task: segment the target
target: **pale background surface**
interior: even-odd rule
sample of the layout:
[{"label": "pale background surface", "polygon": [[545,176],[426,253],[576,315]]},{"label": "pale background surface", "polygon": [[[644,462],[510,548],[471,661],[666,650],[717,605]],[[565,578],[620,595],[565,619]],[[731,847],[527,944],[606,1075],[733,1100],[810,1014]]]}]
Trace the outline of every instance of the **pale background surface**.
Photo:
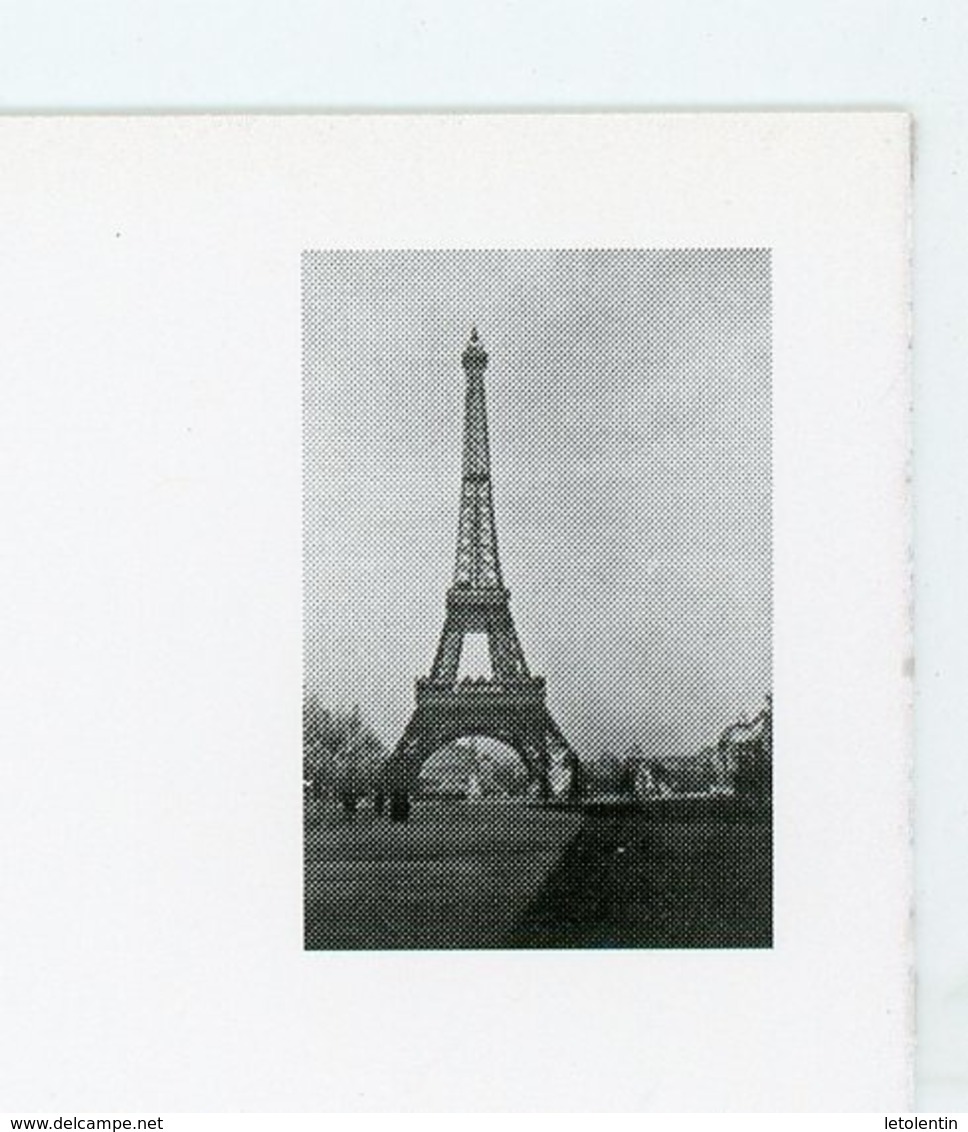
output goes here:
[{"label": "pale background surface", "polygon": [[921,0],[886,5],[882,0],[747,0],[741,5],[702,0],[689,4],[634,0],[425,0],[398,5],[376,0],[239,0],[160,5],[143,0],[8,0],[0,18],[0,103],[6,111],[79,111],[562,108],[784,108],[866,106],[905,108],[916,119],[916,436],[918,728],[918,870],[919,1102],[921,1109],[968,1108],[968,1072],[963,1054],[968,1034],[968,905],[960,896],[968,887],[968,804],[965,797],[963,737],[968,731],[968,661],[962,643],[968,629],[963,580],[968,574],[968,514],[963,440],[968,430],[968,338],[963,308],[968,279],[968,196],[965,161],[968,132],[968,71],[964,60],[968,7],[959,0]]},{"label": "pale background surface", "polygon": [[[282,121],[268,119],[1,123],[3,216],[0,306],[6,313],[0,449],[4,453],[6,738],[0,806],[5,917],[2,1054],[12,1108],[71,1110],[866,1109],[905,1105],[908,1028],[904,486],[908,123],[901,115],[742,118]],[[307,954],[301,950],[301,833],[298,814],[301,657],[300,251],[307,246],[467,246],[772,246],[774,284],[775,657],[777,886],[775,950],[761,953]]]}]

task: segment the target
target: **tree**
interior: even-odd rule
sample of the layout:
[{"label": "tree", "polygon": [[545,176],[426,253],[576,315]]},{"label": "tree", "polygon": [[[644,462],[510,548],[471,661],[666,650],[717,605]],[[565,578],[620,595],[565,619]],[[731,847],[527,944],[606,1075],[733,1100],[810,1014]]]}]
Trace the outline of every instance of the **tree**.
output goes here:
[{"label": "tree", "polygon": [[719,756],[733,790],[737,795],[769,799],[772,789],[772,699],[769,693],[766,697],[766,705],[751,722],[742,716],[739,722],[726,729],[720,738],[718,746]]},{"label": "tree", "polygon": [[373,788],[388,752],[378,737],[363,719],[359,707],[355,706],[348,711],[333,711],[321,707],[316,694],[306,691],[303,702],[304,778],[310,782],[314,798],[352,794],[358,796]]}]

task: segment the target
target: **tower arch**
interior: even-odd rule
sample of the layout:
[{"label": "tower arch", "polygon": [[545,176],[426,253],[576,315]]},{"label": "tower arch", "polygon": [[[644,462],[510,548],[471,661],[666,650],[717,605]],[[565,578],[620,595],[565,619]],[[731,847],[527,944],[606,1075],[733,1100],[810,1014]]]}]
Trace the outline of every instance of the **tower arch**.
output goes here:
[{"label": "tower arch", "polygon": [[502,740],[477,734],[460,736],[443,744],[427,754],[422,763],[416,780],[419,797],[427,799],[435,796],[473,798],[504,798],[524,796],[535,779],[529,772],[525,756],[519,750]]}]

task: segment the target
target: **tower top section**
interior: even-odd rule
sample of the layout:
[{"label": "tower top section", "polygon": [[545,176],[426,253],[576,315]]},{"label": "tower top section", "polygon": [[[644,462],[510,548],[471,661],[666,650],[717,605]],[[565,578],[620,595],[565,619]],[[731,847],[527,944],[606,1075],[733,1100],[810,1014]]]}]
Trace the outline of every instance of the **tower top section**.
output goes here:
[{"label": "tower top section", "polygon": [[462,363],[467,376],[483,374],[488,362],[488,356],[480,342],[476,327],[472,327],[470,338],[462,355]]}]

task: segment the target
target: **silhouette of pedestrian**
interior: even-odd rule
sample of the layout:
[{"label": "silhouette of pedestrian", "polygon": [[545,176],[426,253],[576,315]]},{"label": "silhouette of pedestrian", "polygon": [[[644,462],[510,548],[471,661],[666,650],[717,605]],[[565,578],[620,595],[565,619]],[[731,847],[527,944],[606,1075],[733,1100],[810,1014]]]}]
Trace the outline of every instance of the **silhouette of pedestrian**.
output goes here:
[{"label": "silhouette of pedestrian", "polygon": [[394,822],[406,822],[410,819],[411,805],[409,794],[406,790],[396,790],[391,794],[390,803],[390,820]]},{"label": "silhouette of pedestrian", "polygon": [[342,807],[347,820],[351,821],[354,820],[358,802],[358,796],[355,790],[351,787],[344,787],[341,792],[340,798]]}]

